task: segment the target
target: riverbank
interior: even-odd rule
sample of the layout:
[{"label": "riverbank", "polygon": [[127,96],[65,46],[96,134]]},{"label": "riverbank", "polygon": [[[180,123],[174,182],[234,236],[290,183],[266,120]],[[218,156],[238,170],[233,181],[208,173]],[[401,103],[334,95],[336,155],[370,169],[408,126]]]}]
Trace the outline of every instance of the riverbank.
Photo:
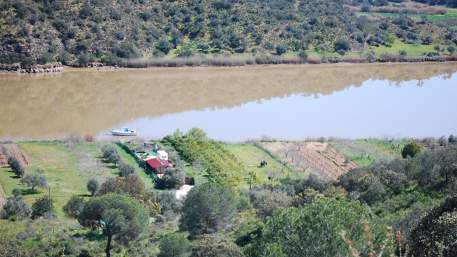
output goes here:
[{"label": "riverbank", "polygon": [[99,62],[89,63],[83,66],[64,66],[60,63],[51,63],[43,65],[35,65],[24,67],[19,64],[0,64],[0,71],[19,73],[54,73],[63,71],[64,67],[79,68],[95,68],[98,70],[112,70],[120,68],[131,68],[176,67],[233,67],[259,65],[272,65],[287,64],[291,65],[312,64],[325,64],[348,63],[358,64],[381,63],[396,63],[457,62],[457,55],[435,56],[410,56],[386,54],[378,57],[374,56],[342,56],[338,57],[334,56],[328,57],[314,56],[303,58],[296,56],[277,56],[273,55],[257,56],[221,56],[211,57],[199,56],[171,58],[135,59],[122,60],[112,63],[101,63]]}]

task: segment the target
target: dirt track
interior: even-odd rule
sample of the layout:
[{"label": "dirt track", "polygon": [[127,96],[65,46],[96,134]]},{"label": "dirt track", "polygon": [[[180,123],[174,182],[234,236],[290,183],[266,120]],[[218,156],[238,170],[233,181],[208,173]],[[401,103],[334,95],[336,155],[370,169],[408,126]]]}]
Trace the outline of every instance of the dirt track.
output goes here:
[{"label": "dirt track", "polygon": [[297,170],[316,175],[325,180],[335,180],[340,176],[357,166],[354,162],[347,159],[326,143],[314,142],[265,142],[261,145],[273,154],[279,157],[288,163],[292,167]]},{"label": "dirt track", "polygon": [[0,187],[0,209],[2,208],[6,201],[6,195],[3,190],[1,184]]}]

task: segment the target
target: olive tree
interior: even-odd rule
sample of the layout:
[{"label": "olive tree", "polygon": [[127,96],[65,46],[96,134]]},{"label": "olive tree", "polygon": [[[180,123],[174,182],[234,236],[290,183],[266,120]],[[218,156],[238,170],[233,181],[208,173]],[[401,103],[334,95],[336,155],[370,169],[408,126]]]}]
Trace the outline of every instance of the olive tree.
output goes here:
[{"label": "olive tree", "polygon": [[182,209],[183,213],[181,219],[180,228],[189,231],[192,236],[203,234],[209,234],[214,233],[226,227],[233,217],[236,211],[236,201],[234,193],[227,188],[215,183],[209,182],[195,187],[191,189],[187,196]]},{"label": "olive tree", "polygon": [[119,165],[119,176],[122,177],[127,177],[127,176],[135,174],[135,168],[130,165],[123,162],[120,162]]},{"label": "olive tree", "polygon": [[403,158],[412,157],[416,156],[421,150],[422,148],[420,145],[415,142],[411,142],[411,143],[406,144],[403,149],[401,154]]},{"label": "olive tree", "polygon": [[84,206],[84,200],[82,197],[76,196],[72,196],[65,206],[64,205],[63,209],[66,215],[73,218],[77,218],[81,212]]},{"label": "olive tree", "polygon": [[38,199],[33,203],[32,208],[32,218],[34,219],[40,217],[49,217],[53,215],[54,207],[52,199],[51,199],[46,196],[45,196]]},{"label": "olive tree", "polygon": [[22,163],[16,158],[12,156],[11,155],[8,159],[8,164],[17,177],[21,177],[24,175],[25,171],[25,169]]},{"label": "olive tree", "polygon": [[99,185],[98,181],[92,178],[92,179],[89,180],[86,187],[87,187],[87,189],[91,194],[91,196],[94,196],[98,190],[99,189]]},{"label": "olive tree", "polygon": [[0,212],[0,218],[4,219],[17,220],[23,219],[29,217],[31,213],[31,209],[22,199],[21,195],[20,194],[16,194],[13,196],[8,198],[3,208]]},{"label": "olive tree", "polygon": [[25,184],[29,187],[31,187],[31,189],[34,193],[36,188],[36,187],[43,188],[47,187],[47,181],[45,176],[41,174],[35,174],[31,175],[25,175],[21,180],[21,182]]},{"label": "olive tree", "polygon": [[108,194],[99,197],[93,198],[86,203],[78,218],[79,223],[84,227],[97,228],[101,228],[103,234],[107,239],[105,251],[107,257],[110,257],[110,252],[112,240],[116,240],[121,243],[125,244],[137,238],[144,230],[148,224],[148,212],[144,206],[141,203],[134,199],[123,195],[113,194]]}]

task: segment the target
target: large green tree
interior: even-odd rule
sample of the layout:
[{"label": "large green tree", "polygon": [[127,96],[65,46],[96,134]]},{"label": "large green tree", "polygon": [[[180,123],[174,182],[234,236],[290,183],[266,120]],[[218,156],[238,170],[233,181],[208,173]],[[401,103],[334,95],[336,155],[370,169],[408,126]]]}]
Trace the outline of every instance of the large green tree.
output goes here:
[{"label": "large green tree", "polygon": [[[352,242],[353,247],[362,253],[367,246],[362,221],[369,221],[370,219],[368,210],[359,203],[355,201],[339,200],[328,198],[321,198],[297,208],[289,208],[280,210],[267,220],[260,237],[247,249],[247,253],[251,256],[290,257],[325,256],[351,256],[350,250],[348,246],[344,241],[341,235],[343,231]],[[375,237],[375,245],[381,245],[376,243],[383,238],[374,225],[370,227]]]},{"label": "large green tree", "polygon": [[216,183],[211,183],[210,182],[194,187],[188,194],[184,203],[180,227],[184,230],[188,230],[192,236],[203,234],[209,234],[214,233],[224,228],[232,219],[236,211],[236,199],[234,193],[229,189]]},{"label": "large green tree", "polygon": [[137,200],[123,195],[113,194],[109,194],[94,198],[87,202],[84,207],[78,218],[79,223],[83,226],[92,228],[97,227],[101,228],[104,236],[106,236],[107,240],[105,251],[107,257],[110,257],[110,252],[112,240],[114,239],[121,243],[126,243],[137,238],[144,230],[148,224],[148,212]]}]

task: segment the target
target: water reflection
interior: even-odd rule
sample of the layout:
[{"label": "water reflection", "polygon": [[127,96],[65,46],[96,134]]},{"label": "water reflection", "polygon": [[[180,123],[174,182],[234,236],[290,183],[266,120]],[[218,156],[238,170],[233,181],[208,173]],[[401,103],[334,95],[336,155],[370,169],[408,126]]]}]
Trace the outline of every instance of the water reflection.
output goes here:
[{"label": "water reflection", "polygon": [[69,134],[92,135],[101,135],[110,128],[128,125],[138,129],[144,137],[160,137],[177,128],[185,129],[195,126],[203,127],[213,137],[226,140],[239,140],[264,136],[294,139],[310,136],[330,136],[353,137],[378,136],[433,136],[448,134],[457,128],[456,104],[452,101],[457,95],[457,64],[397,64],[341,65],[265,66],[230,68],[196,68],[133,70],[124,70],[109,72],[99,72],[92,70],[73,70],[50,76],[22,76],[10,74],[0,74],[0,138],[50,138],[63,137]]}]

